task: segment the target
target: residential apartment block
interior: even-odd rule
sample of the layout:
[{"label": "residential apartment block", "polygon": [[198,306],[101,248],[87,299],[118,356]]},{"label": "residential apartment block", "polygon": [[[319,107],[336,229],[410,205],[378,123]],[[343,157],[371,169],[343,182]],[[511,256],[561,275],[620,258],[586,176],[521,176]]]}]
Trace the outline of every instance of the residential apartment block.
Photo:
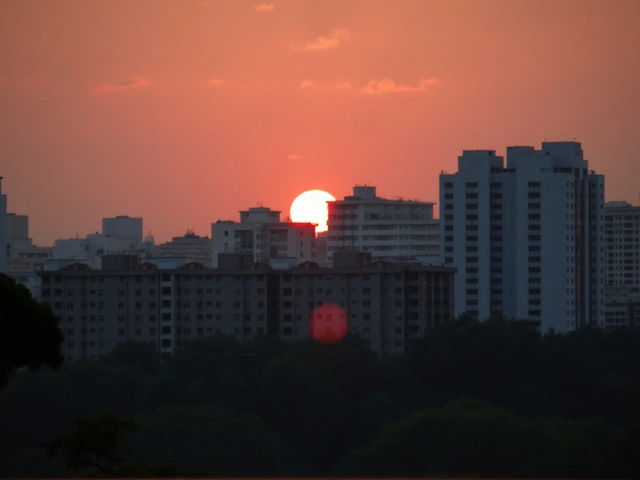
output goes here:
[{"label": "residential apartment block", "polygon": [[322,268],[310,261],[295,268],[279,270],[258,263],[251,268],[210,269],[196,263],[139,263],[136,257],[113,257],[103,258],[102,270],[94,270],[83,264],[77,263],[41,273],[43,302],[49,304],[60,320],[65,339],[64,350],[67,359],[98,358],[125,340],[143,341],[165,352],[172,352],[187,340],[217,334],[231,335],[243,341],[259,335],[275,335],[287,341],[309,337],[309,318],[322,305],[336,305],[345,312],[348,331],[365,339],[373,350],[382,354],[404,353],[409,339],[423,337],[430,328],[451,318],[453,311],[453,269],[405,264],[401,267],[379,262],[362,265],[345,263],[344,267]]},{"label": "residential apartment block", "polygon": [[240,213],[240,222],[220,220],[212,225],[212,267],[216,268],[218,264],[218,255],[224,253],[249,254],[253,256],[254,262],[268,263],[271,259],[286,258],[296,259],[296,263],[315,260],[315,225],[311,223],[280,222],[280,212],[264,207],[254,207]]},{"label": "residential apartment block", "polygon": [[640,207],[624,202],[614,201],[605,203],[604,210],[604,227],[605,263],[605,284],[609,286],[626,286],[640,287]]},{"label": "residential apartment block", "polygon": [[430,255],[437,256],[439,252],[439,221],[433,217],[433,203],[413,200],[378,198],[375,186],[354,186],[352,195],[340,200],[328,202],[328,234],[327,243],[329,264],[335,252],[358,251],[371,253],[373,257],[387,259],[413,258]]},{"label": "residential apartment block", "polygon": [[530,146],[507,147],[507,164],[492,150],[464,151],[458,160],[458,173],[440,175],[441,245],[444,264],[455,267],[458,272],[455,282],[457,313],[467,312],[481,319],[496,315],[528,319],[537,322],[542,333],[552,328],[559,332],[565,332],[586,324],[601,325],[604,313],[603,216],[604,194],[604,177],[589,170],[579,142],[544,142],[540,151]]},{"label": "residential apartment block", "polygon": [[603,327],[609,330],[614,328],[629,327],[637,328],[640,327],[640,292],[638,287],[620,285],[618,286],[605,286],[605,315]]},{"label": "residential apartment block", "polygon": [[621,201],[614,201],[605,203],[604,210],[605,280],[605,320],[604,325],[607,329],[619,327],[640,327],[640,207]]},{"label": "residential apartment block", "polygon": [[7,238],[8,234],[7,229],[7,198],[6,194],[2,194],[2,177],[0,177],[0,273],[5,273],[7,270],[8,248]]}]

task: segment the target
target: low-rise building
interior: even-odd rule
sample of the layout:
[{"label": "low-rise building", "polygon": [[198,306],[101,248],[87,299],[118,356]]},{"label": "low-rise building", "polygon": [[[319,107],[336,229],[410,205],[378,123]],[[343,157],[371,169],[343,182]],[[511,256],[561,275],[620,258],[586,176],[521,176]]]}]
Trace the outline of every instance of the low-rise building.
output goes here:
[{"label": "low-rise building", "polygon": [[240,222],[220,220],[212,225],[212,267],[216,269],[218,256],[223,253],[252,254],[255,262],[263,262],[268,263],[271,259],[288,257],[295,258],[300,262],[309,261],[315,261],[315,225],[311,223],[285,222],[280,222],[280,212],[264,207],[253,207],[240,212]]},{"label": "low-rise building", "polygon": [[206,266],[211,266],[212,243],[210,238],[197,235],[189,229],[184,236],[178,237],[173,237],[171,241],[155,246],[152,250],[151,257],[177,257],[186,258],[197,262],[202,263]]},{"label": "low-rise building", "polygon": [[[272,269],[268,265],[252,263],[251,267],[211,269],[197,263],[158,264],[103,259],[101,271],[80,263],[68,264],[60,269],[42,271],[42,297],[59,318],[65,338],[64,350],[67,359],[98,358],[125,340],[135,340],[145,342],[164,352],[172,352],[187,340],[217,334],[230,335],[244,341],[260,335],[273,335],[288,341],[310,336],[309,318],[323,305],[334,305],[344,313],[347,331],[362,337],[374,351],[383,354],[402,354],[410,339],[423,337],[429,329],[453,317],[453,269],[404,264],[399,266],[381,262],[323,269],[313,262],[305,262],[294,268]],[[225,265],[237,265],[227,259]]]}]

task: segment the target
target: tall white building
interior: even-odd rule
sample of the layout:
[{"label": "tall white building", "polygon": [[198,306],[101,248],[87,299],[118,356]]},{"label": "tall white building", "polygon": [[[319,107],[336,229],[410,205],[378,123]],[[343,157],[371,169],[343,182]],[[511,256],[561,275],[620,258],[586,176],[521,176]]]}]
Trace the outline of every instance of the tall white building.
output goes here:
[{"label": "tall white building", "polygon": [[374,257],[390,259],[409,258],[439,254],[439,221],[433,218],[433,203],[413,200],[378,198],[375,186],[354,186],[352,195],[340,200],[328,202],[328,261],[331,262],[335,252],[348,251],[359,251],[370,252]]},{"label": "tall white building", "polygon": [[456,314],[466,312],[481,319],[496,315],[529,319],[537,323],[543,333],[551,328],[563,333],[586,324],[602,325],[604,302],[603,227],[604,177],[588,170],[588,161],[584,159],[581,144],[576,142],[543,142],[541,151],[529,146],[508,147],[506,169],[503,160],[490,150],[466,151],[458,158],[458,173],[440,175],[441,233],[442,255],[445,265],[458,268],[455,283]]},{"label": "tall white building", "polygon": [[232,253],[251,254],[255,263],[268,263],[271,259],[282,258],[289,258],[296,259],[297,263],[301,263],[315,260],[315,225],[311,223],[280,222],[280,212],[264,207],[254,207],[240,213],[240,222],[220,220],[212,225],[212,268],[218,268],[218,254],[225,253]]},{"label": "tall white building", "polygon": [[135,239],[137,243],[142,243],[143,239],[143,219],[126,216],[117,216],[113,218],[103,218],[102,223],[103,235],[124,239]]},{"label": "tall white building", "polygon": [[604,225],[605,265],[605,283],[609,286],[627,286],[640,287],[640,207],[621,201],[614,201],[605,203],[604,210],[605,219]]},{"label": "tall white building", "polygon": [[7,270],[8,247],[7,238],[7,198],[5,194],[2,194],[2,177],[0,177],[0,273],[5,273]]}]

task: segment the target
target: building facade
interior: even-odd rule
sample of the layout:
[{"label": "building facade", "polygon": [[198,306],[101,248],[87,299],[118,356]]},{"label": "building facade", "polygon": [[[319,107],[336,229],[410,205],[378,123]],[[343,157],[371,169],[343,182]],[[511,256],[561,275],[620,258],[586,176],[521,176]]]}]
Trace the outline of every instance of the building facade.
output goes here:
[{"label": "building facade", "polygon": [[466,151],[458,158],[458,173],[440,175],[441,233],[442,257],[445,265],[456,267],[456,310],[458,314],[465,312],[482,319],[497,315],[528,319],[537,322],[542,333],[552,328],[559,332],[566,332],[586,324],[602,325],[604,312],[603,217],[604,195],[604,177],[589,170],[579,142],[543,142],[541,151],[529,146],[507,148],[507,164],[491,150]]},{"label": "building facade", "polygon": [[105,236],[114,237],[122,239],[134,239],[138,243],[143,243],[143,220],[144,219],[126,216],[117,216],[112,218],[104,218],[102,221],[102,232]]},{"label": "building facade", "polygon": [[610,286],[640,287],[640,207],[624,202],[613,201],[605,203],[604,210],[605,218],[604,222],[605,268],[605,285]]},{"label": "building facade", "polygon": [[605,287],[605,309],[604,328],[610,330],[610,329],[626,327],[633,328],[640,328],[640,289],[637,287],[623,286],[609,286]]},{"label": "building facade", "polygon": [[311,262],[292,269],[276,270],[263,265],[239,269],[210,269],[196,263],[142,263],[123,261],[103,261],[103,270],[94,270],[83,264],[75,263],[42,272],[42,297],[58,317],[65,337],[64,352],[67,359],[98,358],[125,340],[144,341],[164,352],[171,352],[190,339],[217,334],[231,335],[243,341],[259,335],[273,335],[288,341],[309,337],[309,319],[321,305],[335,305],[344,312],[348,332],[361,336],[373,350],[382,354],[404,353],[409,339],[423,337],[430,328],[451,318],[453,311],[453,269],[405,265],[401,267],[379,263],[361,267],[323,268]]},{"label": "building facade", "polygon": [[8,249],[7,230],[7,195],[2,193],[2,177],[0,177],[0,273],[5,273],[7,270]]},{"label": "building facade", "polygon": [[354,186],[352,195],[340,200],[328,202],[328,218],[327,261],[331,263],[335,252],[354,251],[370,252],[375,258],[390,259],[413,258],[420,256],[438,255],[440,239],[439,234],[439,221],[433,218],[433,203],[410,200],[381,198],[376,195],[376,186]]},{"label": "building facade", "polygon": [[210,238],[198,236],[194,232],[189,230],[183,237],[173,237],[171,241],[157,245],[151,250],[151,256],[156,257],[187,258],[211,267],[212,243]]},{"label": "building facade", "polygon": [[212,267],[217,268],[218,255],[223,253],[246,254],[253,255],[254,262],[268,263],[271,259],[284,258],[293,258],[299,263],[315,260],[315,226],[311,223],[280,222],[280,212],[264,207],[254,207],[240,213],[240,222],[222,220],[212,224]]}]

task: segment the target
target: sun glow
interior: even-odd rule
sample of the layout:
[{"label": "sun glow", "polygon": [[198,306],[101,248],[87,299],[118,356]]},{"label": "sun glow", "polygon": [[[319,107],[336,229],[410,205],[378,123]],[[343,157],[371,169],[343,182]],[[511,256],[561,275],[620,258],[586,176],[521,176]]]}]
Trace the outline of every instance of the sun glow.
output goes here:
[{"label": "sun glow", "polygon": [[334,201],[336,198],[327,192],[320,190],[309,190],[299,195],[292,203],[290,209],[290,214],[292,222],[309,222],[317,225],[316,230],[317,233],[323,232],[327,230],[328,211],[327,201]]}]

